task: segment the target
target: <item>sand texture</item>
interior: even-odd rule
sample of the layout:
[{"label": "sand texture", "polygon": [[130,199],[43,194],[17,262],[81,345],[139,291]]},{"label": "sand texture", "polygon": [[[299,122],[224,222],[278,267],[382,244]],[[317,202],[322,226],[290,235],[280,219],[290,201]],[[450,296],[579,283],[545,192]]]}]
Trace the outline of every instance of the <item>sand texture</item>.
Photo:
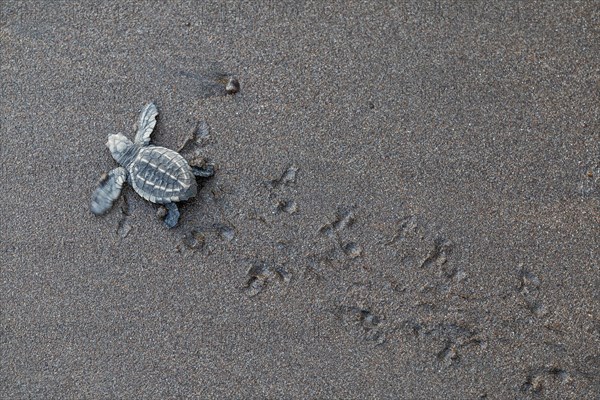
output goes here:
[{"label": "sand texture", "polygon": [[[599,1],[532,2],[337,2],[53,1],[5,1],[0,2],[0,215],[0,398],[5,399],[317,399],[598,399],[600,391],[600,7]],[[216,166],[216,176],[205,183],[196,198],[180,206],[181,224],[169,231],[158,218],[159,207],[142,199],[128,185],[109,213],[99,218],[90,212],[90,197],[101,175],[117,166],[105,145],[107,135],[120,132],[132,139],[139,110],[153,100],[161,113],[152,142],[176,150],[199,128],[202,136],[192,151]],[[226,93],[223,77],[237,76],[242,90],[235,94]]]}]

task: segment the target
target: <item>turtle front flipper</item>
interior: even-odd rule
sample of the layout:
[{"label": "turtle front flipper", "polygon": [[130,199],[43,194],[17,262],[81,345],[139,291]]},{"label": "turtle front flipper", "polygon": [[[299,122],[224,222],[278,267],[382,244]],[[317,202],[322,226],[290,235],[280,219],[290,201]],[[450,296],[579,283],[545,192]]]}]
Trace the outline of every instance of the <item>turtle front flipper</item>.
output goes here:
[{"label": "turtle front flipper", "polygon": [[156,119],[158,112],[156,105],[153,103],[148,103],[141,112],[139,118],[137,131],[135,139],[135,144],[142,146],[147,146],[150,142],[150,137],[156,124]]},{"label": "turtle front flipper", "polygon": [[168,212],[165,218],[164,219],[164,223],[168,228],[172,228],[176,226],[178,222],[180,215],[180,213],[176,204],[174,203],[166,203],[165,206]]},{"label": "turtle front flipper", "polygon": [[104,174],[92,196],[91,201],[91,210],[94,214],[99,215],[106,213],[111,207],[113,203],[119,196],[123,187],[123,186],[127,179],[127,172],[124,167],[119,167],[112,170],[107,174]]},{"label": "turtle front flipper", "polygon": [[213,176],[215,173],[214,165],[208,164],[203,167],[195,166],[191,166],[192,172],[196,177],[209,178]]}]

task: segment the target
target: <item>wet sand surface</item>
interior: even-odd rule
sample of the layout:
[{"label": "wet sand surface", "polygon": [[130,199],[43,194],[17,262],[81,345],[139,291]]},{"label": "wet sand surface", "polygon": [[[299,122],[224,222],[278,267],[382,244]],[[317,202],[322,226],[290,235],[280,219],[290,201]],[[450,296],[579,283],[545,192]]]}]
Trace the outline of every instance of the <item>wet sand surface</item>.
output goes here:
[{"label": "wet sand surface", "polygon": [[[599,144],[599,2],[519,3],[452,5],[442,2],[304,4],[298,1],[272,6],[185,2],[1,2],[1,273],[0,390],[3,399],[100,398],[280,398],[593,399],[600,393]],[[160,115],[153,143],[177,149],[203,120],[210,126],[210,136],[201,141],[201,154],[218,167],[215,177],[207,181],[196,199],[181,206],[180,226],[168,231],[156,217],[158,207],[141,199],[129,186],[108,214],[98,218],[89,211],[89,199],[101,174],[117,166],[105,146],[107,134],[121,132],[133,139],[138,112],[148,101],[156,101]],[[223,75],[237,75],[242,91],[227,96],[219,79]]]}]

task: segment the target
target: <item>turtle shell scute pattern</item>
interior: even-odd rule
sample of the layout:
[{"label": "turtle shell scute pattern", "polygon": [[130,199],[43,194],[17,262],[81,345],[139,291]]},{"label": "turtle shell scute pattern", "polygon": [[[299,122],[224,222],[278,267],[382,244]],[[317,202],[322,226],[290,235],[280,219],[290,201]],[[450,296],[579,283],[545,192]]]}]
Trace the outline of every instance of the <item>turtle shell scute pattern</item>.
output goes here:
[{"label": "turtle shell scute pattern", "polygon": [[137,156],[129,168],[131,186],[145,199],[152,202],[162,204],[187,200],[196,195],[197,187],[195,178],[189,165],[185,159],[175,151],[163,147],[153,146],[147,146],[140,149]]}]

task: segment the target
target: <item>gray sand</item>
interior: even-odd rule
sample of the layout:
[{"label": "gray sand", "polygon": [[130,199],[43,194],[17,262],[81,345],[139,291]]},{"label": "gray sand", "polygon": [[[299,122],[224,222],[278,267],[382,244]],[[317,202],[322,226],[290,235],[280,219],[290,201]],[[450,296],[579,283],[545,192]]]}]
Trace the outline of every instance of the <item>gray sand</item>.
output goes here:
[{"label": "gray sand", "polygon": [[[130,2],[1,2],[1,268],[0,392],[5,399],[96,398],[425,398],[498,399],[531,398],[592,399],[600,394],[600,257],[599,2],[473,4],[460,6],[437,2],[363,4],[356,2],[244,6],[225,1],[203,6],[192,2]],[[180,226],[168,231],[156,217],[157,206],[144,201],[129,188],[108,215],[96,218],[89,210],[89,198],[101,174],[116,166],[104,144],[107,134],[121,132],[131,137],[139,109],[152,99],[159,106],[160,118],[153,142],[177,149],[202,119],[211,127],[201,151],[219,169],[194,200],[183,205]],[[239,76],[241,93],[226,96],[217,78],[221,73]]]}]

